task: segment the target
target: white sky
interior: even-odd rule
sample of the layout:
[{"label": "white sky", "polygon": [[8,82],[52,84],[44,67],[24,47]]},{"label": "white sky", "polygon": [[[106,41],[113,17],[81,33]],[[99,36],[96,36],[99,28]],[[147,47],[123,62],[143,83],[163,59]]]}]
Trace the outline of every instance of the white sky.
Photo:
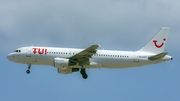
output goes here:
[{"label": "white sky", "polygon": [[[123,49],[134,50],[138,49],[144,45],[160,28],[164,26],[171,27],[170,42],[171,44],[175,44],[172,39],[179,38],[178,33],[180,32],[178,28],[180,20],[180,15],[179,13],[180,9],[179,5],[180,1],[174,0],[175,1],[163,0],[128,0],[124,1],[120,0],[90,0],[92,1],[76,0],[73,1],[69,0],[56,0],[50,1],[46,0],[40,1],[34,0],[28,1],[20,0],[6,1],[1,1],[0,6],[0,40],[0,46],[9,51],[18,47],[30,45],[35,45],[67,47],[80,47],[84,48],[89,46],[92,44],[102,44],[102,47],[109,49],[113,48],[123,50]],[[12,45],[12,48],[8,47]]]}]

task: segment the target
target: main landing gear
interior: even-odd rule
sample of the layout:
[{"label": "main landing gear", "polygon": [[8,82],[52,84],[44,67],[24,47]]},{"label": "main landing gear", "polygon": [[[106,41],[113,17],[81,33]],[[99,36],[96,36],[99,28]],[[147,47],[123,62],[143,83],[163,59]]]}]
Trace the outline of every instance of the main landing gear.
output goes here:
[{"label": "main landing gear", "polygon": [[86,73],[86,69],[84,68],[83,67],[80,71],[81,74],[84,79],[87,79],[88,77],[88,75]]},{"label": "main landing gear", "polygon": [[81,74],[84,79],[87,79],[88,77],[88,75],[86,73],[86,69],[84,67],[84,62],[80,62],[80,66],[82,67],[80,71]]},{"label": "main landing gear", "polygon": [[31,64],[28,65],[28,70],[25,71],[27,72],[25,73],[30,74],[30,72]]}]

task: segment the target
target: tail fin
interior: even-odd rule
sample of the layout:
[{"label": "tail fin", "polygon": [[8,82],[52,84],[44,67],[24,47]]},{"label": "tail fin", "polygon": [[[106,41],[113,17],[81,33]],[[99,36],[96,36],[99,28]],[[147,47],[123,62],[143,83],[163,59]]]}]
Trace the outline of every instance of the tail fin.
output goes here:
[{"label": "tail fin", "polygon": [[146,44],[143,48],[138,51],[140,51],[154,53],[158,53],[156,54],[161,53],[164,51],[164,50],[167,40],[168,35],[170,30],[170,28],[166,27],[162,27],[158,33]]}]

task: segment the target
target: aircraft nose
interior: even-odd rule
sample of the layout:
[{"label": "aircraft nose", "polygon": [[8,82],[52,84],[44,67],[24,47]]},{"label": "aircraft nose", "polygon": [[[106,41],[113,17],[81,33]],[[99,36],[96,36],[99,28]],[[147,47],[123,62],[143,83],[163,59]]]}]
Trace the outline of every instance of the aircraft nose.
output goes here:
[{"label": "aircraft nose", "polygon": [[12,54],[8,54],[7,59],[11,61],[13,60],[13,55]]}]

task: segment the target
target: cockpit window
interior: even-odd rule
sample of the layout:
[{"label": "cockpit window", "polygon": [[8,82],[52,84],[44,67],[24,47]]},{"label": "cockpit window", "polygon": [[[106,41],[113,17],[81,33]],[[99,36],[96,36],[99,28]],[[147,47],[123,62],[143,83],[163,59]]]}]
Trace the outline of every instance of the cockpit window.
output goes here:
[{"label": "cockpit window", "polygon": [[16,52],[18,52],[18,50],[13,51]]},{"label": "cockpit window", "polygon": [[16,50],[13,52],[21,52],[21,50]]}]

